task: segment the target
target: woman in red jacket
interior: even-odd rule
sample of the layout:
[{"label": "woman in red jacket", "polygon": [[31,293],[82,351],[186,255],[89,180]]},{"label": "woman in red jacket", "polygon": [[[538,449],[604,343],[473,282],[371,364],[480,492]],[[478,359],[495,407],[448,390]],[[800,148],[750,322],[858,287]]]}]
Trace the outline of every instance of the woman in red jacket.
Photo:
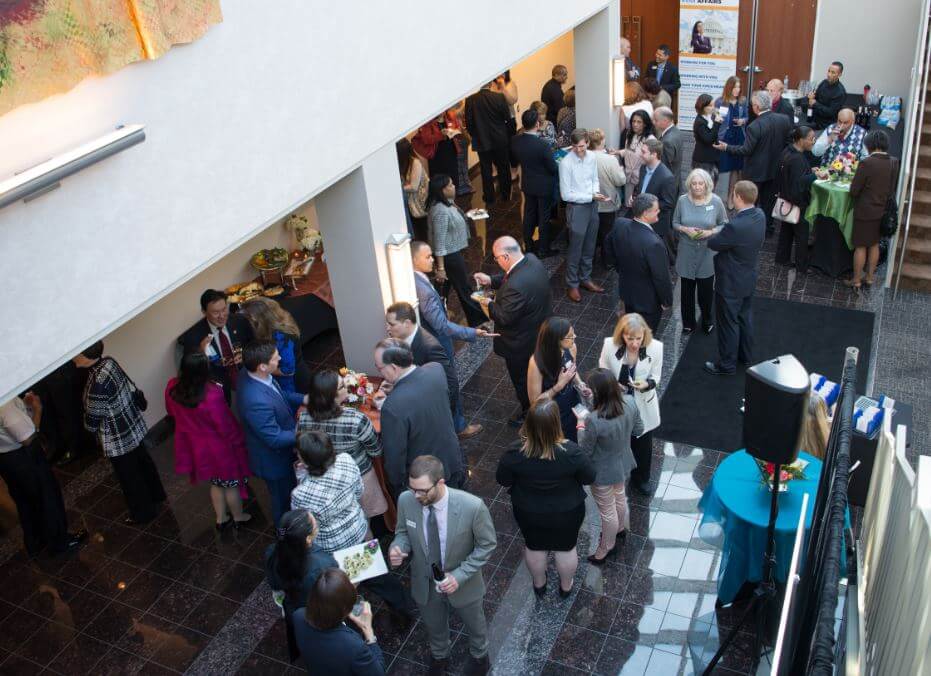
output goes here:
[{"label": "woman in red jacket", "polygon": [[178,378],[172,378],[166,387],[165,396],[166,412],[175,420],[175,472],[181,474],[190,474],[191,483],[206,480],[211,482],[210,495],[216,515],[216,526],[219,530],[231,524],[237,527],[251,519],[251,515],[242,512],[242,499],[248,496],[245,486],[249,472],[246,450],[242,430],[226,403],[221,385],[209,381],[208,360],[205,354],[197,352],[183,356]]},{"label": "woman in red jacket", "polygon": [[419,128],[411,140],[414,151],[428,162],[429,176],[443,174],[451,177],[458,187],[458,159],[460,152],[465,149],[460,147],[462,130],[455,117],[451,120],[445,113]]}]

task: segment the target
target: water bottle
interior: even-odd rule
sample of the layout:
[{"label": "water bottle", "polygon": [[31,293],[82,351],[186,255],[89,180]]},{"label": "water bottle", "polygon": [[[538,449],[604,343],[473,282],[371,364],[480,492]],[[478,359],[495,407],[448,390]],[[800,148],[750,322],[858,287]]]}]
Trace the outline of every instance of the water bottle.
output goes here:
[{"label": "water bottle", "polygon": [[789,78],[788,74],[786,74],[783,79],[784,90],[788,92],[789,86]]}]

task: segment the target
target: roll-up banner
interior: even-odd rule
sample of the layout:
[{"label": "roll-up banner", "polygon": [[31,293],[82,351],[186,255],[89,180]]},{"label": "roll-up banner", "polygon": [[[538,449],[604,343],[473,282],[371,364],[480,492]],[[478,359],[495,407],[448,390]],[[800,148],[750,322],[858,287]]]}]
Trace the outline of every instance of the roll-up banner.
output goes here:
[{"label": "roll-up banner", "polygon": [[696,116],[695,101],[701,94],[706,93],[716,99],[721,96],[728,77],[736,74],[737,60],[739,0],[683,0],[680,4],[679,66],[681,85],[678,96],[678,127],[687,130],[691,129]]}]

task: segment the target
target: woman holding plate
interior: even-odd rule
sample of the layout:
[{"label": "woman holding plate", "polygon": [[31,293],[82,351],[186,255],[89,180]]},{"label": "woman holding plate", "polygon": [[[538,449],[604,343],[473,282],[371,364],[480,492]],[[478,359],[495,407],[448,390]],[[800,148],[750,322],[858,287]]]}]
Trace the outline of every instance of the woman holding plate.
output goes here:
[{"label": "woman holding plate", "polygon": [[617,379],[623,391],[633,395],[643,426],[643,432],[640,436],[632,435],[631,446],[637,466],[631,474],[629,484],[645,495],[650,495],[649,487],[652,453],[652,431],[660,426],[660,412],[657,388],[662,376],[663,356],[663,343],[653,338],[651,330],[642,316],[635,313],[629,313],[620,318],[612,336],[605,339],[599,362],[599,367],[608,369]]}]

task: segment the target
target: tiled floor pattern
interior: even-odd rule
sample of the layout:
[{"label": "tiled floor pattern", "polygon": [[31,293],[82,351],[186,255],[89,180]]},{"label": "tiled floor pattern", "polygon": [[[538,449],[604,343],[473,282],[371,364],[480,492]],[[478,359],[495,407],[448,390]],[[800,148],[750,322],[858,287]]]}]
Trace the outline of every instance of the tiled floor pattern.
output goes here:
[{"label": "tiled floor pattern", "polygon": [[[14,538],[6,538],[0,551],[0,673],[300,673],[287,663],[283,625],[263,581],[262,553],[271,540],[262,481],[252,483],[256,498],[247,505],[254,518],[247,529],[216,534],[205,486],[190,487],[185,478],[171,475],[171,442],[153,451],[169,492],[169,507],[147,528],[131,528],[120,524],[126,508],[106,462],[92,459],[59,473],[73,525],[88,528],[91,542],[71,558],[26,560]],[[713,611],[718,552],[697,538],[697,503],[722,453],[655,441],[653,476],[657,489],[652,499],[632,498],[632,530],[618,558],[601,569],[581,563],[571,599],[558,599],[552,571],[549,596],[537,602],[522,562],[522,544],[507,497],[494,480],[496,463],[517,432],[503,423],[517,405],[501,360],[482,345],[460,352],[465,412],[485,425],[485,432],[465,444],[470,468],[469,489],[487,501],[500,539],[485,573],[492,656],[496,674],[692,674],[686,647],[686,631],[703,625]],[[791,270],[772,264],[773,242],[768,240],[761,266],[759,294],[869,310],[880,313],[875,381],[877,390],[916,404],[916,447],[927,454],[927,387],[927,346],[920,328],[930,314],[925,296],[902,294],[895,301],[878,289],[855,297],[841,284],[815,273],[800,282]],[[554,312],[574,319],[583,370],[595,366],[600,342],[613,326],[616,308],[613,276],[598,269],[610,292],[601,296],[583,292],[582,304],[566,302],[560,269],[553,276]],[[423,626],[397,627],[374,598],[376,632],[394,674],[425,673],[428,654]],[[474,241],[467,258],[474,269],[491,269],[490,244],[497,234],[518,232],[518,208],[493,209],[486,256]],[[674,309],[658,336],[667,344],[665,372],[671,374],[686,344]],[[343,364],[338,334],[323,335],[307,353],[315,366]],[[751,635],[742,632],[720,666],[722,674],[747,673]],[[589,503],[589,516],[580,536],[579,552],[586,556],[598,531],[598,515]],[[468,648],[460,626],[454,622],[453,662],[461,664]],[[734,622],[734,609],[716,613],[722,629]]]}]

